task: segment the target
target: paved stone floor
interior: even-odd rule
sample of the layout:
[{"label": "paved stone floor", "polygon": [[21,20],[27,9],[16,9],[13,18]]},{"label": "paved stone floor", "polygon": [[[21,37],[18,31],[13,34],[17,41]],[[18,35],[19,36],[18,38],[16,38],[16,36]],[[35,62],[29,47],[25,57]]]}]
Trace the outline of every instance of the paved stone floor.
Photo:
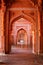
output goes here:
[{"label": "paved stone floor", "polygon": [[30,48],[23,48],[13,47],[12,45],[11,52],[12,53],[32,53],[32,49]]},{"label": "paved stone floor", "polygon": [[0,56],[0,65],[43,65],[43,56],[31,54],[30,52],[30,54],[26,53],[16,53],[14,54],[7,54],[3,56]]}]

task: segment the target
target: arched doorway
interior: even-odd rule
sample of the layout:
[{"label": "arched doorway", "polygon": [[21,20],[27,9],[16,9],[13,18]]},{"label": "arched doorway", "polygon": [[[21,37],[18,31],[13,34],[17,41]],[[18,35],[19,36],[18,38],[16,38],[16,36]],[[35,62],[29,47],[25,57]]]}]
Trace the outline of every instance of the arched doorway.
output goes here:
[{"label": "arched doorway", "polygon": [[28,44],[27,39],[27,33],[24,29],[20,29],[19,31],[18,29],[17,36],[17,46],[21,47],[19,48],[24,48],[25,46],[25,49]]},{"label": "arched doorway", "polygon": [[[12,41],[11,45],[13,42],[13,46],[11,46],[12,48],[10,49],[14,49],[15,52],[15,49],[14,48],[18,49],[17,48],[21,49],[25,50],[23,49],[28,49],[28,53],[31,49],[31,53],[33,49],[31,48],[33,48],[32,45],[33,44],[32,41],[32,36],[31,38],[32,34],[32,31],[34,27],[33,27],[32,23],[28,21],[28,20],[24,18],[21,18],[16,21],[12,23],[12,27],[11,34],[10,38],[13,38],[11,39]],[[16,51],[18,52],[17,49]]]}]

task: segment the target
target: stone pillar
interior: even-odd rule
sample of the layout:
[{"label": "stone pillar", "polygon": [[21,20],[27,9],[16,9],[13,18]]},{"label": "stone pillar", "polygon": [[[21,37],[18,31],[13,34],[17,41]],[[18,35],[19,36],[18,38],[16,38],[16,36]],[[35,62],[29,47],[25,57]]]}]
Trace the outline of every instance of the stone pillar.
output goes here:
[{"label": "stone pillar", "polygon": [[40,52],[40,13],[38,9],[38,55]]},{"label": "stone pillar", "polygon": [[7,7],[6,9],[5,16],[4,25],[5,33],[4,31],[5,37],[5,53],[8,54],[10,52],[11,48],[10,37],[10,13]]},{"label": "stone pillar", "polygon": [[40,41],[41,39],[40,46],[40,50],[42,54],[43,52],[43,18],[42,20],[43,16],[42,17],[43,13],[41,9],[40,16],[41,20],[40,18],[41,25],[40,23],[41,28],[40,26],[41,30],[41,36]]},{"label": "stone pillar", "polygon": [[1,0],[1,4],[0,15],[0,54],[3,54],[4,52],[4,16],[5,8],[3,0]]},{"label": "stone pillar", "polygon": [[9,12],[6,8],[5,17],[5,24],[4,22],[5,26],[4,24],[5,32],[5,53],[8,54],[9,52]]},{"label": "stone pillar", "polygon": [[40,53],[43,53],[43,26],[42,15],[43,15],[42,10],[42,0],[39,0],[38,4],[38,8],[40,13]]}]

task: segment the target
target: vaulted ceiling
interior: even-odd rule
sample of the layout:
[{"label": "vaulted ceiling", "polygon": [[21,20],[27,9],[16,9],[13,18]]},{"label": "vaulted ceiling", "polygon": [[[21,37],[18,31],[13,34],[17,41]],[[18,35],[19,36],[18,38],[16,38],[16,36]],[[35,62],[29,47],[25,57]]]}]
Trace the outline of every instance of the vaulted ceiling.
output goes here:
[{"label": "vaulted ceiling", "polygon": [[19,2],[27,2],[31,1],[34,5],[39,4],[37,3],[43,1],[41,0],[0,0],[0,5],[2,1],[4,1],[6,5],[11,5],[12,3]]},{"label": "vaulted ceiling", "polygon": [[[26,2],[24,1],[28,2],[29,0],[4,0],[6,4],[12,3],[13,2],[17,2],[21,1]],[[32,2],[35,4],[39,3],[38,2],[38,0],[30,0]]]}]

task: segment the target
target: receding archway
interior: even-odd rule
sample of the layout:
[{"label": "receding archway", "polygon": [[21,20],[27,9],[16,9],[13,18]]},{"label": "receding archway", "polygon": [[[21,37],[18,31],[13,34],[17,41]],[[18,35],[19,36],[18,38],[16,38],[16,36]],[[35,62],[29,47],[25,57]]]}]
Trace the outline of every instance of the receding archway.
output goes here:
[{"label": "receding archway", "polygon": [[27,38],[28,40],[27,36],[27,33],[22,27],[19,31],[18,29],[17,36],[17,42],[16,40],[17,44],[18,45],[22,48],[26,47],[25,48],[27,47],[25,46],[29,46],[28,45]]},{"label": "receding archway", "polygon": [[[12,33],[11,34],[13,36],[13,39],[12,39],[15,48],[16,47],[16,48],[23,48],[23,49],[25,48],[25,49],[28,49],[29,52],[31,50],[32,53],[32,50],[34,50],[34,49],[32,49],[33,47],[31,47],[32,46],[32,38],[31,37],[32,36],[32,31],[34,27],[33,24],[24,18],[20,18],[20,19],[18,19],[17,21],[13,22],[13,24],[12,24],[12,29],[11,30]],[[21,39],[21,38],[23,38]],[[14,39],[14,41],[13,40]],[[11,37],[10,37],[11,38]],[[22,40],[22,41],[21,40]]]},{"label": "receding archway", "polygon": [[[37,35],[38,35],[38,28],[37,25],[38,25],[38,21],[36,21],[36,18],[35,21],[33,22],[33,18],[32,17],[26,14],[23,11],[22,14],[20,14],[20,16],[17,16],[17,17],[14,16],[15,17],[15,19],[12,17],[13,18],[10,23],[12,22],[13,24],[14,20],[20,19],[22,17],[22,18],[25,18],[34,24],[34,22],[35,22],[36,26],[35,34],[36,34],[36,40],[35,40],[36,41],[34,47],[35,47],[34,49],[35,49],[35,52],[38,52],[38,50],[39,48],[38,48],[39,46],[37,45],[38,44],[38,36]],[[6,27],[8,26],[8,28],[5,28],[8,29],[8,31],[10,30],[8,28],[12,26],[9,26],[9,24],[8,24],[8,20],[7,20],[7,26]],[[7,33],[8,35],[6,35],[6,37],[8,36],[9,37],[8,35],[9,35],[9,32]],[[7,42],[6,42],[6,46],[8,46],[9,44],[7,45]],[[7,19],[8,19],[8,15],[7,15]],[[38,17],[36,16],[36,17]],[[37,22],[37,24],[36,23]],[[8,39],[8,40],[10,40]],[[6,48],[7,49],[7,47]],[[13,21],[13,22],[12,22]],[[12,25],[12,24],[11,24]],[[35,27],[35,26],[34,26]],[[7,51],[6,52],[7,52]]]}]

